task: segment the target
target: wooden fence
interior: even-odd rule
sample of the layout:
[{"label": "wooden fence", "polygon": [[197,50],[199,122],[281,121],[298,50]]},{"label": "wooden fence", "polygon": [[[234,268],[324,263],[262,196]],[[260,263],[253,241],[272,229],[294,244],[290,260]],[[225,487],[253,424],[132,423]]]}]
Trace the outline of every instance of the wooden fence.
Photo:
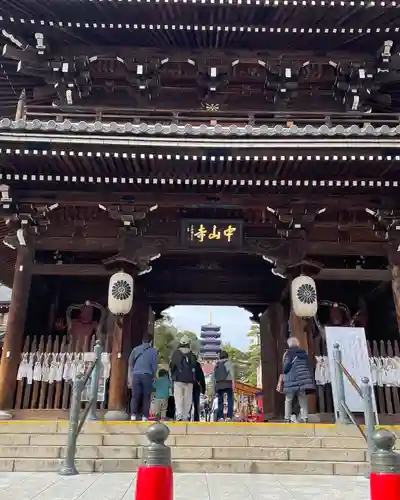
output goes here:
[{"label": "wooden fence", "polygon": [[[376,401],[378,409],[378,413],[382,415],[389,415],[400,414],[400,387],[378,386],[374,386]],[[385,341],[375,342],[368,343],[368,348],[370,357],[400,357],[400,348],[398,340],[383,342]],[[334,413],[332,391],[331,384],[317,387],[317,413]],[[314,354],[317,356],[327,356],[326,344],[321,337],[314,342]]]},{"label": "wooden fence", "polygon": [[[24,376],[17,383],[14,404],[14,410],[26,409],[49,410],[68,410],[70,406],[70,401],[72,389],[72,382],[63,379],[51,381],[35,380],[28,380],[28,377]],[[35,363],[46,358],[51,365],[53,358],[63,353],[73,353],[72,346],[68,344],[66,335],[57,337],[43,336],[27,336],[22,353],[33,355],[33,370],[35,370]],[[95,335],[87,341],[81,353],[93,351],[95,343]],[[106,408],[106,401],[98,404],[98,408]],[[107,350],[108,346],[105,346],[105,353]]]}]

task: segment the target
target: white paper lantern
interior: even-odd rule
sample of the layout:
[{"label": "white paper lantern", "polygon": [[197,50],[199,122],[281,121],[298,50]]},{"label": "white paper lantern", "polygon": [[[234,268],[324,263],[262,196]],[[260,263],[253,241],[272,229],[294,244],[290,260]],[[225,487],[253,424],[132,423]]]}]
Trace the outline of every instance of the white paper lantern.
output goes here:
[{"label": "white paper lantern", "polygon": [[318,307],[316,285],[314,280],[308,276],[302,275],[295,278],[292,282],[291,287],[292,307],[296,316],[304,318],[310,318],[316,315]]},{"label": "white paper lantern", "polygon": [[116,315],[125,315],[129,313],[132,307],[134,284],[132,276],[122,271],[120,271],[112,275],[109,282],[108,305],[110,312]]}]

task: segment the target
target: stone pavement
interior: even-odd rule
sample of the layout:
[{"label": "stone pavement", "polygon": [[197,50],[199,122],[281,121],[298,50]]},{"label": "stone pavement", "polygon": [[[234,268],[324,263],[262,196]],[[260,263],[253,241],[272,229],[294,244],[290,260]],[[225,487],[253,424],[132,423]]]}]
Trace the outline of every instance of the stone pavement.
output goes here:
[{"label": "stone pavement", "polygon": [[[308,500],[312,499],[325,500],[369,500],[368,481],[361,477],[316,476],[263,475],[235,474],[175,474],[175,500]],[[134,485],[135,475],[130,473],[84,474],[69,478],[61,477],[54,473],[0,473],[0,500],[134,500]]]}]

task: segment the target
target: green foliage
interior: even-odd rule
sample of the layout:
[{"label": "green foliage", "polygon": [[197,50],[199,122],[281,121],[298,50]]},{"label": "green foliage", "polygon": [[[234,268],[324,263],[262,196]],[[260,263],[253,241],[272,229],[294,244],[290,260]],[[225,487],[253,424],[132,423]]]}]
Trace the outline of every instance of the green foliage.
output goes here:
[{"label": "green foliage", "polygon": [[154,342],[159,354],[159,364],[164,365],[169,364],[172,353],[177,347],[179,345],[179,341],[185,334],[191,341],[191,345],[193,352],[198,353],[200,348],[200,342],[196,333],[189,331],[179,331],[172,323],[172,319],[168,315],[164,314],[162,319],[156,321],[154,329]]},{"label": "green foliage", "polygon": [[248,356],[248,370],[247,383],[248,383],[256,387],[257,383],[257,369],[260,363],[261,359],[260,332],[260,328],[258,323],[253,322],[249,331],[248,336],[250,343],[247,354]]},{"label": "green foliage", "polygon": [[246,382],[248,375],[248,358],[247,354],[239,349],[234,347],[229,343],[224,343],[221,348],[227,352],[230,360],[233,365],[236,380],[239,380],[243,382]]}]

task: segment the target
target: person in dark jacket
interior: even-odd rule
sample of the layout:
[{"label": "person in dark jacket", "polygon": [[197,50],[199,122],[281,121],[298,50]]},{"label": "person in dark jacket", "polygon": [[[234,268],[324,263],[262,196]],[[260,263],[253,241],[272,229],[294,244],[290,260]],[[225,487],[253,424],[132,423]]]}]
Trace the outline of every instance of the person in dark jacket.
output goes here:
[{"label": "person in dark jacket", "polygon": [[173,352],[170,363],[171,377],[173,381],[173,387],[176,410],[176,419],[179,421],[189,420],[193,397],[193,387],[195,380],[196,364],[197,360],[190,347],[190,340],[187,336],[183,336],[177,349]]},{"label": "person in dark jacket", "polygon": [[154,380],[157,372],[158,355],[157,351],[152,345],[152,338],[147,334],[143,337],[142,344],[134,348],[130,354],[128,363],[129,367],[128,375],[132,389],[131,410],[131,420],[142,420],[147,421],[149,417],[149,413]]},{"label": "person in dark jacket", "polygon": [[193,421],[197,422],[200,421],[200,394],[205,394],[206,388],[205,377],[200,363],[196,360],[195,373],[195,382],[193,386]]},{"label": "person in dark jacket", "polygon": [[231,420],[233,417],[234,395],[233,396],[234,381],[235,379],[233,365],[229,360],[229,356],[227,352],[223,350],[220,351],[219,359],[215,366],[212,376],[213,393],[218,396],[218,415],[217,413],[218,420],[223,420],[224,414],[224,396],[227,395],[227,420]]},{"label": "person in dark jacket", "polygon": [[290,422],[292,412],[293,400],[297,394],[300,407],[300,413],[301,421],[308,422],[308,409],[307,394],[315,390],[315,384],[308,358],[308,354],[304,349],[300,348],[298,339],[291,336],[288,340],[288,349],[285,354],[283,361],[283,372],[284,376],[283,389],[285,396],[285,421]]}]

